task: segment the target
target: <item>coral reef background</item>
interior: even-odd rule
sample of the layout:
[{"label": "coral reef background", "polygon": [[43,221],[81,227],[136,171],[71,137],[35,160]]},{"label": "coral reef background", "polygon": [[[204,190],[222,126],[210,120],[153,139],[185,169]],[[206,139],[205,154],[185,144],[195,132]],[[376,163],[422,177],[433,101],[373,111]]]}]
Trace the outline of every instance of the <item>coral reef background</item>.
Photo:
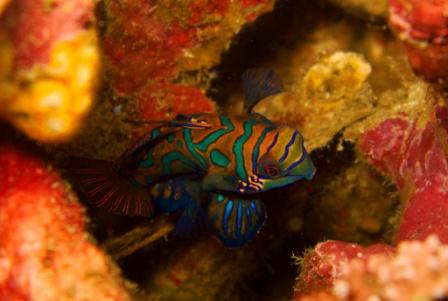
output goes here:
[{"label": "coral reef background", "polygon": [[[447,42],[446,1],[284,0],[150,0],[23,0],[0,2],[0,149],[0,300],[376,300],[447,299],[447,252],[448,188],[446,81]],[[240,75],[250,67],[268,67],[278,71],[287,92],[259,103],[254,110],[277,122],[282,122],[299,128],[318,170],[315,179],[262,195],[270,217],[261,232],[249,245],[237,250],[224,248],[208,234],[186,239],[170,236],[174,221],[165,215],[150,221],[146,219],[116,216],[91,208],[77,191],[64,167],[72,154],[107,159],[115,158],[149,127],[122,122],[127,119],[159,120],[196,112],[223,112],[239,115],[243,106]]]}]

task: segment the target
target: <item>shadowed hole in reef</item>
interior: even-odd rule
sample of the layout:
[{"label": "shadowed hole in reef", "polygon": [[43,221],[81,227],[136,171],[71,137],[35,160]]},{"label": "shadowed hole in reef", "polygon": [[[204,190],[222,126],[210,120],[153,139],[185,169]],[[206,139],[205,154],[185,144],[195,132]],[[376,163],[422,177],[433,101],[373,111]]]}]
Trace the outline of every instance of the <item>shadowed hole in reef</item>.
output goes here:
[{"label": "shadowed hole in reef", "polygon": [[303,216],[306,212],[309,205],[320,196],[322,189],[328,185],[334,178],[339,176],[347,167],[352,165],[355,159],[355,152],[352,144],[343,142],[344,151],[336,151],[342,135],[337,135],[325,148],[314,151],[311,155],[317,171],[313,181],[301,181],[288,187],[267,192],[263,199],[267,207],[268,219],[259,237],[266,244],[268,251],[258,253],[264,255],[264,258],[260,258],[257,272],[243,280],[243,284],[237,288],[240,300],[291,300],[298,269],[291,258],[292,254],[301,255],[305,249],[314,246],[318,241],[325,240],[323,236],[306,237],[301,229],[293,232],[288,232],[288,218],[290,221],[292,211],[304,220]]},{"label": "shadowed hole in reef", "polygon": [[295,49],[302,43],[308,42],[307,40],[310,32],[312,32],[321,21],[332,21],[340,20],[342,17],[347,18],[339,8],[330,5],[322,1],[313,2],[301,0],[277,0],[273,11],[258,18],[254,23],[246,25],[237,36],[233,39],[229,49],[223,53],[220,64],[211,70],[214,74],[214,78],[211,83],[211,87],[208,91],[207,95],[219,104],[223,104],[231,94],[240,89],[241,74],[248,68],[263,66],[268,65],[270,61],[277,57],[282,50]]}]

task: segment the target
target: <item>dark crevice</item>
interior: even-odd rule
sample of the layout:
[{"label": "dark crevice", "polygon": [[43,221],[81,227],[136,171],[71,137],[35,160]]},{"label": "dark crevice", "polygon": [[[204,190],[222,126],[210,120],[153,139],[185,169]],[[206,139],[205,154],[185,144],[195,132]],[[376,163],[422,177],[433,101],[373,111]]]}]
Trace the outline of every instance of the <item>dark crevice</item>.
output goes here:
[{"label": "dark crevice", "polygon": [[[293,233],[286,233],[278,239],[279,225],[284,224],[285,217],[290,217],[292,209],[298,215],[305,216],[308,209],[320,195],[322,188],[355,162],[355,150],[352,144],[343,142],[344,151],[335,151],[341,139],[340,133],[324,148],[314,151],[311,155],[318,171],[312,181],[300,181],[291,186],[281,189],[267,192],[264,198],[268,214],[268,219],[265,226],[259,235],[264,245],[269,246],[264,253],[265,258],[260,259],[260,266],[258,271],[247,278],[243,285],[240,285],[239,296],[240,300],[291,300],[296,277],[298,276],[298,269],[292,258],[292,254],[301,254],[308,248],[325,239],[324,237],[305,237],[303,230]],[[304,199],[293,197],[296,195],[307,195]],[[313,225],[304,224],[303,227],[312,227]],[[275,202],[281,198],[282,202]]]},{"label": "dark crevice", "polygon": [[308,36],[318,24],[325,20],[325,22],[339,20],[343,17],[347,19],[342,10],[323,1],[318,1],[314,3],[303,0],[278,0],[276,3],[273,11],[260,17],[253,23],[246,25],[241,31],[233,40],[229,49],[222,54],[221,63],[212,69],[214,76],[207,94],[219,104],[223,104],[229,97],[233,93],[240,88],[240,81],[242,73],[248,68],[264,66],[269,66],[269,62],[276,58],[281,50],[296,49],[300,43],[307,42]]}]

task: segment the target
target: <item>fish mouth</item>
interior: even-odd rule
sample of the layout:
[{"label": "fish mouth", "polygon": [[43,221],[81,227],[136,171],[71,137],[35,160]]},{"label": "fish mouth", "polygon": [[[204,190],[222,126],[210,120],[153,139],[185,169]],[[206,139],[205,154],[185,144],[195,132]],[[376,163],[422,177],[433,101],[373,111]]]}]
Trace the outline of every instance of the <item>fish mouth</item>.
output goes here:
[{"label": "fish mouth", "polygon": [[294,177],[298,180],[303,179],[312,180],[316,172],[316,168],[312,162],[310,161],[311,164],[312,165],[307,168],[308,169],[306,173],[290,174],[289,173],[288,177]]},{"label": "fish mouth", "polygon": [[284,188],[282,187],[288,186],[298,181],[303,179],[312,180],[316,172],[316,168],[312,168],[309,172],[305,173],[297,174],[291,174],[278,179],[281,180],[283,179],[284,183],[279,182],[271,181],[255,176],[250,177],[247,182],[240,181],[239,186],[236,191],[232,190],[223,190],[219,193],[235,195],[241,197],[248,196],[252,197],[263,194],[270,190],[274,190]]}]

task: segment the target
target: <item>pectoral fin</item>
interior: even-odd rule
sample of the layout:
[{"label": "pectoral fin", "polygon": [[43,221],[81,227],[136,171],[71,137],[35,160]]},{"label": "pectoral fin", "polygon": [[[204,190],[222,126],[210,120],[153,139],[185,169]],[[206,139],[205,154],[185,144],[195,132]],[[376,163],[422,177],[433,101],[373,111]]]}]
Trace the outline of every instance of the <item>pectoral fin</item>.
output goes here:
[{"label": "pectoral fin", "polygon": [[75,181],[77,187],[81,190],[83,197],[86,197],[88,201],[96,207],[101,208],[114,213],[133,216],[135,215],[149,217],[153,217],[153,208],[152,199],[146,188],[134,184],[126,178],[117,173],[112,162],[101,160],[78,157],[70,157],[67,168],[69,173]]},{"label": "pectoral fin", "polygon": [[260,230],[266,219],[266,212],[264,204],[259,199],[244,199],[236,197],[227,196],[220,194],[212,194],[212,198],[208,210],[208,216],[210,220],[213,231],[220,239],[225,246],[232,247],[239,247],[245,244],[253,238]]},{"label": "pectoral fin", "polygon": [[207,215],[200,206],[199,201],[199,188],[193,183],[187,180],[179,179],[174,179],[154,185],[151,190],[151,193],[154,200],[154,204],[157,211],[165,213],[174,213],[179,212],[180,216],[173,231],[173,235],[184,237],[191,237],[197,234],[200,234],[209,228]]}]

